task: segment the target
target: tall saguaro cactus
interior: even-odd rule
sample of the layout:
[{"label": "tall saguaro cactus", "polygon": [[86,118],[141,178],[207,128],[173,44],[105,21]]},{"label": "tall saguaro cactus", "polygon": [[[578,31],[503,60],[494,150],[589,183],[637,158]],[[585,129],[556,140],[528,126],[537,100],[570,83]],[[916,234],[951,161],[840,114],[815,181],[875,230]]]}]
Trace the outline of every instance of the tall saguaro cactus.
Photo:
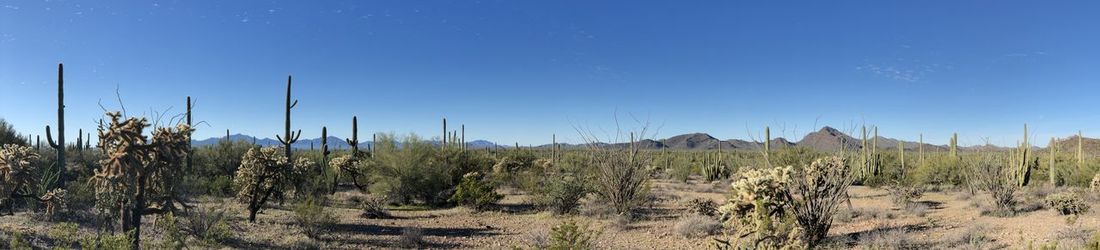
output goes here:
[{"label": "tall saguaro cactus", "polygon": [[275,135],[279,141],[284,147],[285,153],[287,160],[292,159],[292,144],[298,141],[298,140],[301,135],[301,130],[298,130],[295,134],[291,129],[291,109],[295,107],[298,103],[298,100],[292,100],[291,95],[291,87],[292,77],[288,75],[287,86],[285,110],[285,127],[284,136]]},{"label": "tall saguaro cactus", "polygon": [[[1083,167],[1085,167],[1085,134],[1078,130],[1077,131],[1077,169],[1079,170]],[[47,136],[51,134],[46,133]]]},{"label": "tall saguaro cactus", "polygon": [[767,161],[769,160],[770,148],[770,143],[771,139],[770,134],[770,127],[766,126],[765,129],[764,153],[764,154],[766,162]]},{"label": "tall saguaro cactus", "polygon": [[443,118],[442,123],[442,132],[441,145],[441,149],[445,149],[447,144],[448,131],[447,130],[447,123],[446,118]]},{"label": "tall saguaro cactus", "polygon": [[1052,137],[1048,146],[1049,150],[1049,171],[1048,175],[1050,184],[1052,186],[1057,186],[1056,175],[1056,163],[1057,151],[1056,138]]},{"label": "tall saguaro cactus", "polygon": [[361,153],[358,146],[359,142],[358,137],[358,133],[357,116],[353,116],[352,137],[345,139],[351,148],[352,156],[354,158],[360,157]]},{"label": "tall saguaro cactus", "polygon": [[[192,108],[194,104],[190,96],[187,96],[186,105],[186,122],[189,127],[193,128],[192,119]],[[186,157],[187,159],[186,164],[186,168],[189,172],[193,170],[193,150],[191,146],[191,141],[189,140],[187,141],[188,149]],[[189,139],[190,138],[191,134],[188,134]],[[188,133],[192,133],[189,130]]]},{"label": "tall saguaro cactus", "polygon": [[899,157],[900,159],[901,173],[903,177],[904,177],[906,173],[906,168],[905,157],[904,144],[900,139],[898,142]]},{"label": "tall saguaro cactus", "polygon": [[919,137],[918,147],[919,155],[919,165],[924,165],[924,155],[923,144],[924,146],[923,139],[923,134],[920,134]]},{"label": "tall saguaro cactus", "polygon": [[1017,186],[1025,186],[1029,183],[1032,166],[1032,161],[1030,161],[1031,155],[1030,156],[1031,147],[1028,141],[1028,128],[1027,124],[1024,124],[1024,135],[1023,142],[1018,147],[1013,158],[1015,167],[1015,178]]},{"label": "tall saguaro cactus", "polygon": [[[51,130],[49,125],[46,126],[46,134],[49,145],[57,151],[57,160],[59,168],[58,176],[64,176],[64,174],[66,163],[65,127],[64,114],[64,95],[63,72],[63,64],[58,64],[58,107],[57,111],[58,115],[58,139],[55,143],[51,135]],[[64,185],[64,178],[58,178],[59,185]]]}]

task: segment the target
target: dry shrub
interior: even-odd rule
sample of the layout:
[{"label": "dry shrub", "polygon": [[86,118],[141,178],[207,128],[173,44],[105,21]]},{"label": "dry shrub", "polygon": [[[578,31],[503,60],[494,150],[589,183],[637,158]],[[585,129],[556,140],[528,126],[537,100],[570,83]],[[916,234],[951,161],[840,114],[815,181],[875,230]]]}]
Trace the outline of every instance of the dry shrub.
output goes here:
[{"label": "dry shrub", "polygon": [[1045,202],[1047,206],[1048,206],[1061,215],[1079,215],[1087,212],[1090,210],[1091,206],[1075,193],[1071,192],[1060,192],[1046,197]]},{"label": "dry shrub", "polygon": [[870,232],[865,233],[859,236],[859,245],[865,249],[903,249],[911,244],[908,233],[910,231],[904,227],[895,227],[888,224],[880,224]]},{"label": "dry shrub", "polygon": [[390,216],[387,209],[385,207],[387,199],[386,197],[377,195],[368,195],[361,199],[359,204],[363,211],[360,217],[371,219],[376,219],[389,218]]},{"label": "dry shrub", "polygon": [[803,232],[803,242],[812,247],[825,239],[832,225],[833,216],[836,214],[838,206],[843,202],[843,196],[853,181],[850,169],[842,157],[825,157],[814,161],[806,167],[794,172],[790,188],[791,209]]},{"label": "dry shrub", "polygon": [[1016,175],[1010,166],[1006,165],[1007,161],[1003,160],[998,157],[991,155],[985,155],[968,162],[969,166],[967,170],[973,184],[983,191],[987,191],[993,199],[993,208],[989,209],[987,214],[1002,217],[1015,215],[1016,211],[1015,209],[1016,201],[1014,197],[1015,192],[1019,189],[1016,179]]},{"label": "dry shrub", "polygon": [[686,202],[687,212],[691,214],[706,216],[715,216],[717,213],[717,203],[710,199],[702,198],[695,198]]},{"label": "dry shrub", "polygon": [[621,214],[632,213],[634,209],[644,203],[649,193],[650,188],[648,184],[650,174],[646,167],[648,160],[644,153],[637,150],[601,149],[595,149],[591,158],[596,169],[592,177],[593,191],[602,199],[609,203],[616,213]]},{"label": "dry shrub", "polygon": [[945,235],[943,245],[954,248],[965,249],[982,249],[982,247],[993,241],[990,235],[994,233],[996,229],[986,224],[977,223],[953,234]]},{"label": "dry shrub", "polygon": [[690,215],[683,218],[675,225],[674,230],[677,234],[688,238],[703,237],[717,234],[721,228],[721,223],[712,217],[699,215]]},{"label": "dry shrub", "polygon": [[424,245],[423,233],[421,228],[417,227],[406,227],[402,229],[402,233],[399,242],[401,246],[408,248],[418,248]]}]

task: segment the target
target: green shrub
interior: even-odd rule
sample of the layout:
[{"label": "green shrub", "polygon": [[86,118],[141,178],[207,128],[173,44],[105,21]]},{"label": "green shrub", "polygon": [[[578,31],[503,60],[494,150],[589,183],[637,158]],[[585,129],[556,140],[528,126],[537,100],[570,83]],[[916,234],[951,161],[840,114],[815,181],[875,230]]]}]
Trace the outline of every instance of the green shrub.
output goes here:
[{"label": "green shrub", "polygon": [[187,236],[181,229],[178,221],[176,217],[173,213],[169,212],[160,219],[157,226],[162,235],[160,249],[183,249],[186,245]]},{"label": "green shrub", "polygon": [[496,193],[495,188],[490,182],[484,179],[480,173],[476,172],[472,172],[464,175],[461,181],[457,187],[454,193],[448,201],[457,203],[461,205],[471,207],[477,210],[481,210],[486,208],[503,198],[503,195]]},{"label": "green shrub", "polygon": [[68,249],[73,247],[73,244],[77,243],[78,238],[79,234],[79,227],[76,223],[68,222],[63,222],[55,225],[49,230],[48,234],[50,238],[54,240],[55,244],[54,243],[55,248],[64,249]]},{"label": "green shrub", "polygon": [[0,145],[13,144],[17,145],[26,146],[28,138],[23,136],[19,135],[12,125],[2,118],[0,118]]},{"label": "green shrub", "polygon": [[578,225],[575,221],[570,219],[565,221],[558,225],[553,227],[550,232],[550,240],[549,249],[559,250],[597,249],[596,241],[601,233],[597,230],[593,230],[585,225]]},{"label": "green shrub", "polygon": [[325,210],[324,206],[319,202],[313,199],[307,199],[307,200],[297,205],[294,209],[294,219],[297,225],[301,227],[306,235],[311,238],[317,239],[324,233],[330,230],[337,223],[337,218],[332,212]]},{"label": "green shrub", "polygon": [[1075,193],[1071,192],[1062,192],[1047,196],[1045,200],[1046,205],[1057,212],[1062,215],[1079,215],[1088,212],[1091,206]]},{"label": "green shrub", "polygon": [[228,223],[225,211],[214,207],[196,207],[188,211],[183,226],[184,231],[194,238],[199,240],[202,245],[209,246],[215,246],[232,237],[232,233]]},{"label": "green shrub", "polygon": [[384,135],[378,135],[378,140],[375,144],[375,155],[369,159],[372,184],[370,188],[371,193],[383,195],[400,204],[410,204],[417,202],[435,206],[445,204],[465,174],[472,172],[480,172],[488,169],[493,162],[475,151],[467,151],[455,148],[441,149],[437,146],[422,140],[415,135],[406,136],[399,147],[393,135]]},{"label": "green shrub", "polygon": [[16,249],[20,250],[25,249],[33,249],[29,242],[26,241],[22,232],[18,231],[11,232],[10,238],[8,244],[8,249]]},{"label": "green shrub", "polygon": [[536,179],[528,189],[533,196],[534,203],[538,206],[545,208],[556,214],[567,214],[575,212],[580,204],[580,200],[589,194],[590,188],[586,181],[587,173],[583,168],[582,159],[567,157],[561,160],[559,164],[555,164],[544,172],[531,173],[532,178]]}]

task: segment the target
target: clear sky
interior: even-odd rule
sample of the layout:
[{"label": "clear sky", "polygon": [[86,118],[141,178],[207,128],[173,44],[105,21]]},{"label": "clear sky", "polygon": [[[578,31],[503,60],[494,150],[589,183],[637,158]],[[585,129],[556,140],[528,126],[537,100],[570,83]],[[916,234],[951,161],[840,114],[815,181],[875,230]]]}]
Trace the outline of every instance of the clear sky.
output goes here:
[{"label": "clear sky", "polygon": [[1051,136],[1067,136],[1081,129],[1088,136],[1100,136],[1100,111],[1097,104],[1100,87],[1100,2],[1090,1],[648,1],[1,1],[0,6],[0,115],[25,133],[42,134],[44,125],[56,123],[56,63],[66,63],[67,129],[71,139],[78,128],[92,129],[102,113],[98,103],[117,110],[116,86],[131,116],[158,111],[182,112],[186,95],[196,99],[195,119],[208,123],[198,127],[197,139],[222,135],[225,130],[268,138],[282,131],[282,111],[286,76],[293,73],[295,97],[301,102],[294,112],[294,128],[305,130],[303,137],[317,137],[325,124],[335,136],[348,136],[351,116],[359,115],[362,135],[378,131],[438,136],[440,118],[467,125],[467,137],[503,143],[542,144],[555,132],[561,141],[578,142],[574,127],[611,128],[616,114],[625,122],[631,115],[652,121],[660,138],[688,132],[705,132],[724,139],[757,137],[765,126],[772,126],[773,134],[800,139],[803,134],[827,124],[847,131],[862,123],[878,125],[884,136],[914,140],[922,132],[926,141],[943,144],[952,132],[959,132],[963,144],[995,143],[1009,146],[1021,137],[1023,123],[1031,124],[1033,140],[1044,146]]}]

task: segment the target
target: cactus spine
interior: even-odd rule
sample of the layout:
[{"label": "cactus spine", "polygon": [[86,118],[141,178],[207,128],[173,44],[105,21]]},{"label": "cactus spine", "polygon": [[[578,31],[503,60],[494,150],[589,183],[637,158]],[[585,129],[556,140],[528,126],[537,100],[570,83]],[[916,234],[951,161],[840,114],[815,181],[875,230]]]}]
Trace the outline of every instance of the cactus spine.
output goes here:
[{"label": "cactus spine", "polygon": [[[46,134],[49,145],[56,150],[57,154],[58,170],[59,168],[58,176],[64,176],[65,167],[66,163],[65,134],[64,107],[65,109],[64,100],[63,67],[63,64],[58,64],[58,107],[57,111],[58,115],[58,139],[56,142],[52,139],[50,126],[46,125]],[[58,183],[60,185],[64,185],[64,178],[59,178]]]},{"label": "cactus spine", "polygon": [[292,159],[292,144],[298,141],[298,140],[301,135],[301,130],[298,130],[295,134],[291,129],[291,109],[295,107],[298,103],[298,100],[292,100],[291,95],[291,83],[292,77],[288,75],[285,110],[285,127],[284,136],[275,135],[278,140],[284,147],[286,157],[288,160]]}]

